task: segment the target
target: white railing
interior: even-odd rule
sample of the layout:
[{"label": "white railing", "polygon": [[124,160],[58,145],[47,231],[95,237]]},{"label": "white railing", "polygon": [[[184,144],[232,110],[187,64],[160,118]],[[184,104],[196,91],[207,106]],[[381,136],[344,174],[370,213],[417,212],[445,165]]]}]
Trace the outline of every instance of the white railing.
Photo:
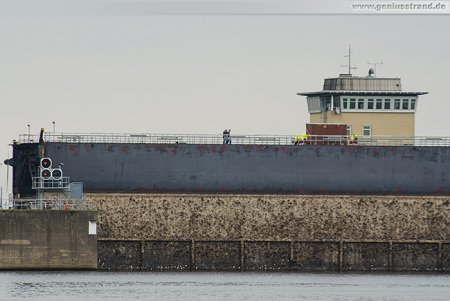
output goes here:
[{"label": "white railing", "polygon": [[40,177],[32,177],[32,189],[42,189],[59,190],[65,188],[69,188],[70,184],[70,177],[60,177],[62,178],[57,180],[52,178],[50,179],[44,179]]},{"label": "white railing", "polygon": [[[222,135],[218,135],[154,134],[129,134],[107,133],[44,133],[44,142],[56,142],[76,144],[79,143],[131,143],[154,144],[223,144],[223,139]],[[356,145],[379,146],[450,146],[450,137],[414,136],[376,136],[358,137],[357,143],[350,143],[348,136],[330,135],[325,136],[313,135],[309,135],[306,143],[298,143],[298,145],[345,145],[349,144]],[[262,145],[294,145],[295,135],[230,135],[231,144]],[[39,135],[33,135],[23,134],[19,136],[19,143],[39,143]]]},{"label": "white railing", "polygon": [[92,210],[93,208],[92,200],[80,199],[56,199],[46,198],[44,199],[14,199],[12,202],[12,209],[18,209],[41,210]]}]

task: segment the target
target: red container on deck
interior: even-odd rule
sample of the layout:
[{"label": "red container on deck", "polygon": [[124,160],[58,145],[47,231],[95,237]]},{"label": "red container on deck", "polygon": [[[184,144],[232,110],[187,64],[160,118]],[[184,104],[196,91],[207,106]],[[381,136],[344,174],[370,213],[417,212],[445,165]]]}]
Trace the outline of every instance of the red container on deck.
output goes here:
[{"label": "red container on deck", "polygon": [[[347,145],[348,141],[347,137],[347,124],[326,124],[310,123],[306,123],[306,129],[308,137],[306,144],[315,145]],[[343,137],[336,137],[341,136]]]}]

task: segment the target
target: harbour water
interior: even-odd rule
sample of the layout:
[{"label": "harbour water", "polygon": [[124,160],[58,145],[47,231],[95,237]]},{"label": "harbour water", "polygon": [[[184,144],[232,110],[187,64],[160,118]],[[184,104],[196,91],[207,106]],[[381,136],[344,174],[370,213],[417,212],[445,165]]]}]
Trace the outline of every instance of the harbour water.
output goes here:
[{"label": "harbour water", "polygon": [[243,273],[181,272],[176,273],[168,272],[0,272],[0,301],[17,300],[35,300],[40,301],[63,300],[67,301],[76,300],[88,301],[93,300],[242,300],[250,301],[255,300],[261,301],[270,300],[450,300],[450,275],[446,274],[337,274],[269,273]]}]

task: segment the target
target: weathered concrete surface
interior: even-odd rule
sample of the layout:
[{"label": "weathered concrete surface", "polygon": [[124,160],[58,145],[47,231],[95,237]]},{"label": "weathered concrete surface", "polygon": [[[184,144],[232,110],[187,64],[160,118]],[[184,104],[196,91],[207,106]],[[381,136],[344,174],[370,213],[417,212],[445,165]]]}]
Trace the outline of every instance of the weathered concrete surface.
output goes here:
[{"label": "weathered concrete surface", "polygon": [[194,251],[194,268],[197,270],[216,270],[239,271],[241,268],[241,246],[240,242],[232,241],[234,242],[224,241],[203,241],[195,244]]},{"label": "weathered concrete surface", "polygon": [[130,241],[125,241],[117,241],[105,243],[100,241],[99,244],[99,251],[98,258],[99,256],[98,267],[99,269],[110,270],[141,270],[142,266],[142,254],[141,250],[142,248],[140,242]]},{"label": "weathered concrete surface", "polygon": [[450,241],[450,201],[449,197],[387,196],[309,196],[287,195],[201,195],[164,194],[88,194],[84,196],[93,200],[95,209],[99,211],[98,238],[113,239],[180,240],[252,240],[271,241],[288,240],[305,241],[374,240],[378,241],[427,240]]},{"label": "weathered concrete surface", "polygon": [[89,233],[89,221],[97,221],[97,213],[93,211],[17,210],[2,210],[0,214],[0,269],[97,269],[97,235]]},{"label": "weathered concrete surface", "polygon": [[434,243],[423,244],[417,243],[397,243],[393,245],[393,271],[398,272],[421,271],[419,272],[428,271],[434,271],[431,267],[435,267],[436,271],[439,264],[439,259],[438,244]]},{"label": "weathered concrete surface", "polygon": [[144,253],[142,254],[143,260],[143,270],[190,270],[192,263],[192,243],[188,241],[169,242],[165,241],[149,241],[144,243]]},{"label": "weathered concrete surface", "polygon": [[[316,242],[256,241],[166,241],[100,240],[99,245],[99,270],[169,270],[178,271],[195,270],[258,271],[290,271],[313,272],[436,272],[450,273],[448,244],[427,242]],[[440,251],[439,245],[443,246]]]},{"label": "weathered concrete surface", "polygon": [[254,242],[245,242],[245,253],[244,264],[245,270],[256,271],[260,270],[279,271],[289,271],[291,266],[290,255],[291,254],[289,242],[261,242],[258,241]]},{"label": "weathered concrete surface", "polygon": [[444,243],[442,244],[441,245],[441,263],[442,271],[449,272],[450,272],[450,243]]},{"label": "weathered concrete surface", "polygon": [[299,242],[297,243],[293,243],[293,255],[292,270],[306,272],[336,272],[340,271],[340,244],[335,242]]},{"label": "weathered concrete surface", "polygon": [[389,261],[390,247],[389,243],[347,243],[343,245],[343,271],[375,271],[386,272],[390,271],[390,265]]},{"label": "weathered concrete surface", "polygon": [[99,214],[99,269],[169,270],[290,271],[314,272],[335,271],[382,272],[449,272],[450,204],[448,197],[386,196],[315,196],[283,195],[227,195],[149,194],[88,194]]}]

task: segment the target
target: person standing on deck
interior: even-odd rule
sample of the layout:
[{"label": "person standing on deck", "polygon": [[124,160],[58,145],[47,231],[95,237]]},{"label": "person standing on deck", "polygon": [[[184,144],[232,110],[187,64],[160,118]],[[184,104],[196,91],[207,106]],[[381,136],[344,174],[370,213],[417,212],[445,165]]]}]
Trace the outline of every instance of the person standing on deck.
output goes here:
[{"label": "person standing on deck", "polygon": [[231,130],[230,128],[227,132],[227,130],[226,128],[223,132],[223,144],[231,144],[230,134]]}]

